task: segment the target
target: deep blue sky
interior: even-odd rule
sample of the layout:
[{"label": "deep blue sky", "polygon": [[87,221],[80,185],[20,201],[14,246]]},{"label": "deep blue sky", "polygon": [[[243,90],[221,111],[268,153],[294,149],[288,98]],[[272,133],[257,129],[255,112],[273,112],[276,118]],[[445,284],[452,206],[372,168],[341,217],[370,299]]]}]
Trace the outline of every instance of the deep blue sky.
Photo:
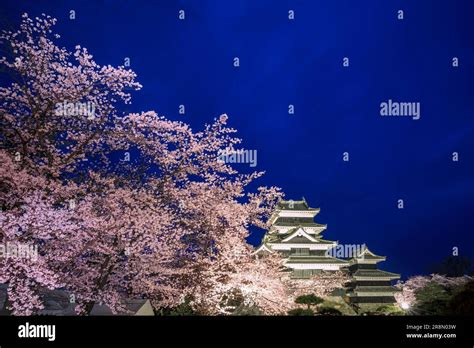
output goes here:
[{"label": "deep blue sky", "polygon": [[[258,170],[267,170],[259,184],[280,186],[289,198],[300,199],[303,195],[312,206],[322,207],[317,222],[329,224],[324,237],[346,243],[366,243],[374,252],[389,257],[381,267],[407,276],[427,272],[432,264],[450,255],[453,246],[459,247],[460,253],[474,260],[474,38],[474,1],[445,0],[405,1],[325,1],[201,0],[179,1],[8,1],[0,4],[2,26],[17,26],[22,12],[35,16],[43,12],[58,18],[57,32],[62,36],[60,43],[71,49],[77,44],[87,47],[99,64],[122,65],[126,56],[144,88],[134,96],[132,111],[154,110],[173,119],[182,119],[197,129],[223,112],[229,115],[231,125],[239,130],[245,148],[258,150]],[[409,118],[384,118],[379,115],[379,104],[387,99],[421,103],[421,119],[416,121]],[[257,245],[263,232],[255,232],[249,240]],[[342,57],[350,57],[350,68],[342,67]],[[452,68],[451,57],[459,57],[459,68]],[[186,11],[185,21],[177,20],[180,8]],[[460,162],[452,162],[451,153],[459,151]],[[177,114],[180,103],[186,106],[186,115]],[[240,57],[240,68],[233,68],[233,57]],[[288,104],[295,104],[295,115],[288,115]],[[341,161],[345,150],[351,155],[349,163]],[[398,210],[396,201],[402,198],[406,209]],[[397,20],[398,9],[404,10],[405,20]],[[295,20],[288,21],[289,9],[295,10]],[[76,20],[69,20],[69,10],[76,10]]]}]

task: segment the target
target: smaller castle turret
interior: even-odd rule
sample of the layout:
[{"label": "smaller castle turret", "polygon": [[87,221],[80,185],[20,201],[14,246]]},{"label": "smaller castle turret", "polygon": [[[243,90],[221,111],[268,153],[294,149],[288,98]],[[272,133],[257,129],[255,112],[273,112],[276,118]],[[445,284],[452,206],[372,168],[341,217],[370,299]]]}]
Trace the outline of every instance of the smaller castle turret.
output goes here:
[{"label": "smaller castle turret", "polygon": [[366,246],[361,252],[350,260],[349,271],[352,277],[352,281],[348,285],[347,292],[350,302],[356,305],[363,311],[372,311],[381,306],[395,303],[394,293],[399,290],[392,285],[392,281],[400,278],[399,274],[389,272],[378,269],[377,264],[386,260],[386,257],[373,254]]}]

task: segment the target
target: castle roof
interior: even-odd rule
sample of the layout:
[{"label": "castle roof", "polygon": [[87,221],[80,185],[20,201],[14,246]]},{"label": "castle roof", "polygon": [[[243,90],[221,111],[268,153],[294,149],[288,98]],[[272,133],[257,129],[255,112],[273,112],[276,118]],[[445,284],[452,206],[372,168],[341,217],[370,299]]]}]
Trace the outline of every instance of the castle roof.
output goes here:
[{"label": "castle roof", "polygon": [[387,260],[385,256],[380,256],[371,252],[365,245],[361,252],[351,259],[351,263],[376,263]]},{"label": "castle roof", "polygon": [[316,263],[314,264],[328,263],[333,264],[337,263],[342,264],[347,264],[347,261],[328,256],[301,256],[291,255],[287,261],[284,263],[289,264],[300,264],[302,263],[309,264]]},{"label": "castle roof", "polygon": [[305,199],[301,200],[282,200],[277,203],[277,209],[284,210],[296,210],[300,211],[304,210],[315,211],[319,211],[319,208],[310,208]]},{"label": "castle roof", "polygon": [[356,286],[353,290],[353,292],[395,292],[400,291],[402,290],[394,286]]},{"label": "castle roof", "polygon": [[353,275],[353,276],[356,280],[375,279],[380,278],[387,279],[391,279],[391,280],[400,278],[400,275],[395,273],[385,271],[376,269],[358,269]]},{"label": "castle roof", "polygon": [[279,221],[277,220],[274,225],[277,226],[293,226],[298,225],[304,227],[327,227],[327,225],[313,222],[296,222]]},{"label": "castle roof", "polygon": [[299,226],[289,230],[286,234],[275,234],[269,235],[268,241],[272,243],[282,243],[286,244],[303,243],[328,244],[338,244],[334,241],[325,240],[313,234],[307,233],[303,227]]}]

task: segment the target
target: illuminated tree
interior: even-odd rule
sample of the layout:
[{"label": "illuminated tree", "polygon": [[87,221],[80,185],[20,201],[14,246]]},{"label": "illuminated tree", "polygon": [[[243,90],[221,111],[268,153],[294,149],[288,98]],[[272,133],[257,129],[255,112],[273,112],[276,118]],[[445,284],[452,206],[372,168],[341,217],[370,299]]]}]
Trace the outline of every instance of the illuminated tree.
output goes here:
[{"label": "illuminated tree", "polygon": [[456,289],[460,289],[468,282],[473,279],[469,276],[459,277],[448,277],[436,274],[426,276],[417,276],[411,277],[405,282],[400,282],[396,285],[401,291],[395,292],[395,297],[398,304],[401,308],[415,314],[421,314],[426,312],[426,307],[431,305],[428,303],[438,301],[438,303],[434,303],[432,307],[436,310],[444,308]]},{"label": "illuminated tree", "polygon": [[[94,303],[102,302],[115,311],[123,310],[123,296],[143,296],[151,299],[155,307],[175,306],[182,301],[181,295],[200,289],[208,292],[219,276],[228,277],[227,284],[240,283],[244,292],[253,293],[251,282],[261,276],[263,266],[250,267],[250,251],[244,240],[250,225],[262,226],[274,204],[281,194],[277,188],[259,188],[256,193],[246,193],[245,188],[264,173],[240,174],[218,157],[221,152],[238,144],[234,129],[227,127],[227,116],[223,115],[200,131],[194,131],[186,124],[169,120],[152,111],[126,114],[120,112],[122,105],[131,102],[130,91],[141,89],[133,71],[120,67],[98,65],[86,49],[76,45],[74,52],[56,46],[52,28],[56,21],[48,16],[31,19],[25,14],[20,29],[15,32],[3,32],[0,37],[7,56],[0,58],[0,63],[9,75],[9,84],[0,88],[1,165],[0,176],[0,243],[35,245],[40,252],[37,259],[0,258],[0,282],[8,284],[9,305],[14,314],[30,315],[42,308],[41,289],[63,288],[71,292],[79,313],[89,314]],[[254,301],[263,305],[263,298],[271,298],[270,290]]]}]

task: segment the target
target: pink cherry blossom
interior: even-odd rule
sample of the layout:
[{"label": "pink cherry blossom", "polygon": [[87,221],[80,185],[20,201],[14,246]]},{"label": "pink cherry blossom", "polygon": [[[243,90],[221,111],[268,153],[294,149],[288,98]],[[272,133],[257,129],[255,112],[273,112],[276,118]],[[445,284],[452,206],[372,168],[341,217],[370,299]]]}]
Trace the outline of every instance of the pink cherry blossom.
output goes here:
[{"label": "pink cherry blossom", "polygon": [[[153,112],[123,113],[120,105],[131,103],[130,91],[142,88],[132,70],[96,63],[86,48],[77,45],[73,52],[55,45],[56,35],[51,32],[56,20],[44,15],[34,20],[25,15],[17,32],[4,31],[0,36],[8,54],[0,59],[0,63],[10,75],[11,83],[0,88],[0,116],[2,147],[0,151],[0,243],[20,243],[38,246],[39,256],[36,260],[0,258],[0,282],[8,284],[8,307],[17,315],[35,315],[43,306],[42,295],[45,289],[65,289],[73,295],[78,314],[89,314],[94,303],[105,303],[115,312],[123,310],[123,297],[149,297],[155,307],[172,307],[181,302],[183,294],[192,294],[200,301],[197,288],[202,295],[237,286],[273,314],[277,309],[267,304],[276,293],[283,293],[284,289],[262,261],[255,261],[245,240],[250,225],[263,226],[275,203],[282,195],[278,187],[260,188],[254,193],[247,192],[247,186],[264,173],[239,174],[233,167],[219,160],[219,151],[239,145],[241,141],[227,125],[228,118],[224,114],[198,132],[185,123],[169,120]],[[79,115],[74,105],[93,106],[94,115]],[[132,160],[113,160],[113,154],[138,153]],[[219,294],[212,294],[208,301],[217,301]]]}]

